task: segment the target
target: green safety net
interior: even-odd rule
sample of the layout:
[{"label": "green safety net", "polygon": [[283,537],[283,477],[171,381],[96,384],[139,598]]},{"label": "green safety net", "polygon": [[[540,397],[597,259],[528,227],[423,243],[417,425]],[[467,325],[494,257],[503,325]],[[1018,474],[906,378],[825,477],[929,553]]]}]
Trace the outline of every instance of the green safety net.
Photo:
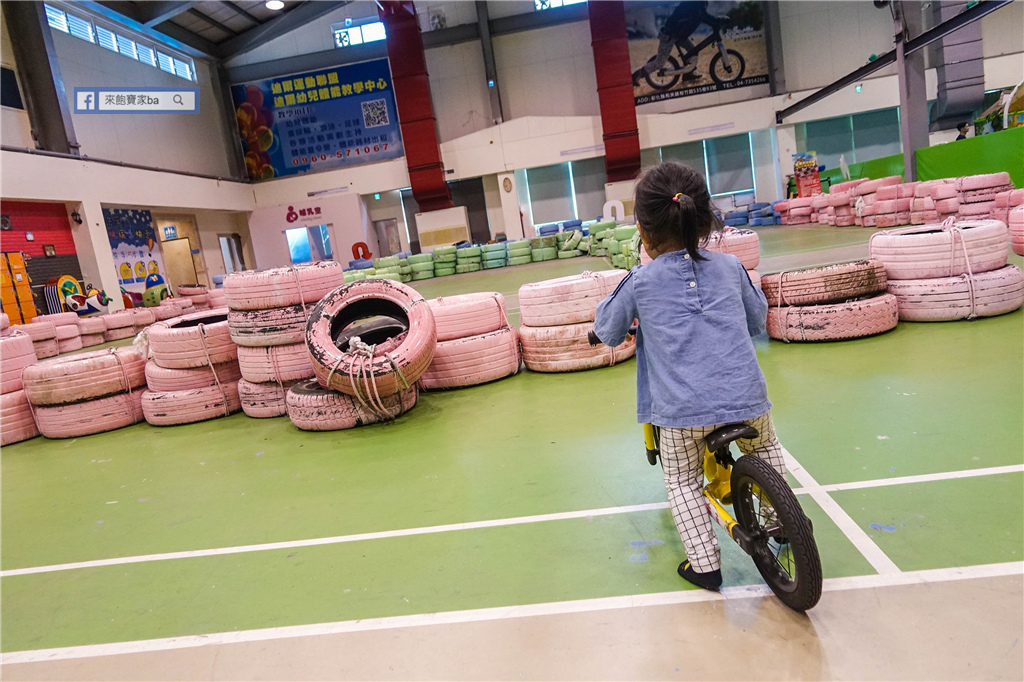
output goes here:
[{"label": "green safety net", "polygon": [[1024,127],[1018,127],[930,147],[916,151],[918,180],[927,180],[1008,171],[1015,188],[1024,187]]}]

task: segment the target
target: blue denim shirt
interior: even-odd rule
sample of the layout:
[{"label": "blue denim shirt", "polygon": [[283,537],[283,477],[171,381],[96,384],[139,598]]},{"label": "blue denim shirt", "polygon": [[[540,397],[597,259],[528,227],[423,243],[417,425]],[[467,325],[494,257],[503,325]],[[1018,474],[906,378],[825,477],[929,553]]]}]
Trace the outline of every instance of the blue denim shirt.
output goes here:
[{"label": "blue denim shirt", "polygon": [[664,253],[648,264],[635,267],[611,294],[598,305],[594,330],[603,343],[614,347],[622,343],[635,317],[640,323],[637,341],[637,422],[677,428],[691,428],[751,419],[770,411],[765,378],[759,367],[751,337],[764,332],[768,305],[764,293],[754,287],[737,256],[711,252],[701,249],[700,254],[709,260],[694,262],[685,251]]}]

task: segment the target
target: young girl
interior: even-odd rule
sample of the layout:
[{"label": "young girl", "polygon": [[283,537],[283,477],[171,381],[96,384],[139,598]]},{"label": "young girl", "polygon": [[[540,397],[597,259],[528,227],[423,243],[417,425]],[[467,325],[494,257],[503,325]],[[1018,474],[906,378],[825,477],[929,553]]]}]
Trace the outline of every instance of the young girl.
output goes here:
[{"label": "young girl", "polygon": [[637,337],[637,422],[659,425],[661,461],[675,523],[684,543],[688,559],[677,568],[680,576],[704,589],[717,590],[722,584],[718,543],[702,493],[704,437],[727,422],[746,422],[758,430],[759,437],[736,441],[743,453],[765,458],[780,474],[785,475],[781,449],[773,428],[765,380],[758,365],[751,337],[764,332],[768,305],[762,290],[755,288],[737,256],[701,250],[717,222],[703,176],[679,163],[666,162],[645,173],[636,185],[634,209],[641,240],[653,262],[633,269],[610,296],[598,305],[594,331],[603,343],[613,347],[622,343],[635,318],[641,322]]}]

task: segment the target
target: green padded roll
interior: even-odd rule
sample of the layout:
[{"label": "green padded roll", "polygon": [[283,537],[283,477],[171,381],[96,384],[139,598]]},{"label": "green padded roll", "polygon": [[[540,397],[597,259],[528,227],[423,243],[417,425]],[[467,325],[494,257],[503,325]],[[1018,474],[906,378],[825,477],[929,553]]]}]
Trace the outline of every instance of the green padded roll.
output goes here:
[{"label": "green padded roll", "polygon": [[400,259],[399,260],[398,265],[404,268],[404,267],[408,267],[409,263],[408,259],[406,258],[402,258]]},{"label": "green padded roll", "polygon": [[542,247],[541,241],[541,237],[530,238],[530,245],[532,249],[538,249]]},{"label": "green padded roll", "polygon": [[557,258],[558,249],[555,247],[546,247],[541,249],[543,256],[543,260],[552,260]]},{"label": "green padded roll", "polygon": [[490,244],[485,244],[482,248],[485,253],[502,252],[506,251],[506,242],[500,242],[496,243]]},{"label": "green padded roll", "polygon": [[464,273],[476,272],[482,269],[480,263],[467,263],[465,264],[460,264],[456,266],[456,272],[461,274]]},{"label": "green padded roll", "polygon": [[520,256],[512,257],[509,260],[509,265],[522,265],[527,264],[532,262],[532,257],[528,255],[524,256]]},{"label": "green padded roll", "polygon": [[573,231],[567,238],[561,247],[561,250],[571,251],[577,248],[582,238],[582,232],[578,231]]},{"label": "green padded roll", "polygon": [[504,258],[497,260],[485,260],[482,265],[483,269],[492,269],[506,266],[506,262]]},{"label": "green padded roll", "polygon": [[618,241],[629,241],[637,231],[636,225],[631,226],[619,227],[614,230],[614,238]]},{"label": "green padded roll", "polygon": [[509,257],[520,257],[526,255],[530,255],[532,249],[528,244],[524,246],[518,246],[514,248],[510,248],[507,253]]},{"label": "green padded roll", "polygon": [[468,247],[461,249],[457,249],[456,254],[465,257],[479,257],[481,254],[481,247]]},{"label": "green padded roll", "polygon": [[386,257],[382,257],[374,259],[373,263],[375,268],[381,269],[389,267],[398,265],[399,259],[395,256],[390,256]]},{"label": "green padded roll", "polygon": [[616,255],[621,254],[621,245],[619,241],[612,239],[608,239],[610,240],[605,240],[604,244],[609,254]]},{"label": "green padded roll", "polygon": [[432,262],[433,258],[432,254],[426,253],[428,254],[416,254],[411,256],[407,259],[410,265],[415,264],[427,263]]},{"label": "green padded roll", "polygon": [[382,270],[378,270],[378,273],[389,273],[399,275],[401,274],[401,267],[397,265],[387,267]]},{"label": "green padded roll", "polygon": [[456,263],[456,253],[451,253],[449,254],[435,254],[433,262],[435,266],[439,263]]},{"label": "green padded roll", "polygon": [[542,248],[557,247],[558,243],[558,238],[554,235],[549,236],[544,236],[540,238]]},{"label": "green padded roll", "polygon": [[531,257],[533,262],[541,262],[543,259],[543,249],[539,248],[536,248],[531,250]]},{"label": "green padded roll", "polygon": [[434,273],[435,277],[447,276],[455,274],[456,270],[456,267],[449,267],[447,268],[440,268],[435,270]]},{"label": "green padded roll", "polygon": [[423,272],[432,272],[434,268],[434,263],[427,261],[429,262],[418,262],[412,263],[410,267],[412,272],[416,273]]},{"label": "green padded roll", "polygon": [[568,238],[571,233],[569,232],[559,232],[556,236],[560,244],[565,242]]},{"label": "green padded roll", "polygon": [[370,268],[362,269],[361,272],[363,272],[366,276],[370,276],[371,275],[376,274],[376,269],[372,267]]},{"label": "green padded roll", "polygon": [[472,255],[463,256],[461,253],[456,255],[456,263],[469,263],[471,262],[478,263],[482,261],[482,255],[470,256]]},{"label": "green padded roll", "polygon": [[435,261],[437,255],[452,255],[456,253],[457,249],[455,246],[446,246],[444,247],[438,247],[433,250],[433,254],[435,257]]},{"label": "green padded roll", "polygon": [[616,227],[616,223],[613,219],[608,221],[603,221],[594,223],[589,226],[589,230],[591,234],[594,234],[601,231],[614,229]]},{"label": "green padded roll", "polygon": [[617,268],[626,269],[626,257],[621,254],[617,254],[612,257],[612,264]]},{"label": "green padded roll", "polygon": [[607,255],[607,251],[604,248],[591,246],[590,256],[600,257],[604,257]]},{"label": "green padded roll", "polygon": [[370,279],[386,279],[394,281],[401,281],[401,275],[393,273],[383,273],[381,274],[377,274],[367,278]]},{"label": "green padded roll", "polygon": [[413,269],[409,266],[400,266],[399,270],[399,274],[403,275],[411,275]]},{"label": "green padded roll", "polygon": [[483,257],[484,262],[503,261],[505,260],[507,256],[506,252],[504,250],[500,251],[484,252]]},{"label": "green padded roll", "polygon": [[434,274],[432,270],[430,271],[426,271],[414,272],[411,278],[415,281],[418,281],[433,278]]},{"label": "green padded roll", "polygon": [[400,275],[400,281],[403,283],[407,283],[411,281],[412,281],[412,275],[410,274],[402,274],[404,275]]},{"label": "green padded roll", "polygon": [[568,251],[564,250],[560,250],[557,254],[558,259],[563,259],[574,258],[580,255],[582,253],[577,250],[570,250]]}]

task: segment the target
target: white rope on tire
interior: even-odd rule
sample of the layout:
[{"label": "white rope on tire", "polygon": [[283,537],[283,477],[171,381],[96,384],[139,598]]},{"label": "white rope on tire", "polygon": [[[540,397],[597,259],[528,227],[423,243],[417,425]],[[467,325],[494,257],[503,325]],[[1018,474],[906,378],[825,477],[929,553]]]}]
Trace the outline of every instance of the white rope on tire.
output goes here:
[{"label": "white rope on tire", "polygon": [[198,327],[203,348],[207,363],[213,375],[217,387],[221,392],[224,403],[225,417],[230,416],[230,408],[228,396],[218,376],[210,355],[206,340],[205,324],[199,322]]}]

